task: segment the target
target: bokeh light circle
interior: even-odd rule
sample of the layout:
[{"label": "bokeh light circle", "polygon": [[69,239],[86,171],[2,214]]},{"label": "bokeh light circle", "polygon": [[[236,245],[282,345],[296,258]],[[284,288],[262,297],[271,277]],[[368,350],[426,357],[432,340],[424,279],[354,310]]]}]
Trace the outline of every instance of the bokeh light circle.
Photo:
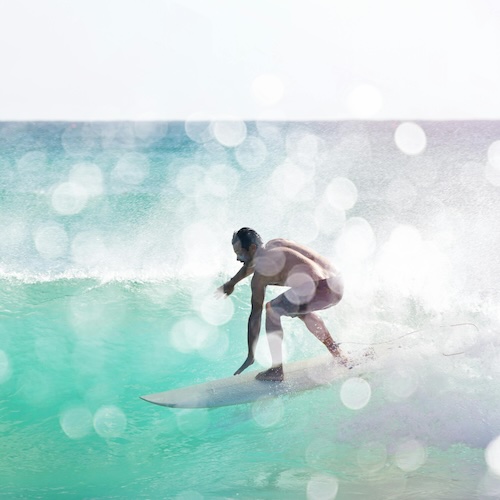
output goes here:
[{"label": "bokeh light circle", "polygon": [[485,452],[485,459],[488,466],[491,471],[498,476],[500,476],[500,436],[498,436],[487,445]]},{"label": "bokeh light circle", "polygon": [[332,500],[336,498],[339,487],[338,479],[333,476],[325,474],[316,474],[308,481],[307,488],[307,500]]},{"label": "bokeh light circle", "polygon": [[487,179],[492,185],[496,186],[500,186],[500,140],[494,142],[489,146],[488,151],[488,160],[485,167],[485,175]]},{"label": "bokeh light circle", "polygon": [[338,177],[331,180],[325,190],[325,196],[329,204],[334,208],[338,210],[348,210],[354,206],[358,198],[358,191],[354,183],[349,179],[342,177]]},{"label": "bokeh light circle", "polygon": [[213,122],[212,127],[212,132],[217,141],[224,146],[229,147],[235,147],[243,143],[247,135],[247,128],[244,121],[236,119],[227,119]]},{"label": "bokeh light circle", "polygon": [[416,155],[421,153],[425,150],[427,143],[427,138],[423,129],[417,124],[409,122],[401,123],[396,130],[394,138],[397,146],[404,153],[408,155]]},{"label": "bokeh light circle", "polygon": [[343,404],[348,408],[354,410],[359,410],[365,407],[371,399],[371,385],[365,380],[358,377],[354,377],[346,380],[342,385],[340,393],[340,397]]},{"label": "bokeh light circle", "polygon": [[52,206],[55,211],[63,215],[74,215],[80,212],[86,206],[88,199],[88,194],[86,189],[82,186],[73,182],[63,182],[56,187],[52,194]]},{"label": "bokeh light circle", "polygon": [[90,163],[80,163],[75,165],[74,165],[69,174],[69,181],[83,187],[89,196],[93,197],[101,195],[103,191],[103,175],[101,170],[97,165]]},{"label": "bokeh light circle", "polygon": [[411,396],[416,390],[419,384],[417,372],[409,366],[407,369],[399,368],[390,372],[384,383],[384,388],[387,395],[391,400],[405,399]]},{"label": "bokeh light circle", "polygon": [[408,440],[401,442],[397,447],[395,455],[395,463],[400,469],[406,472],[414,471],[421,467],[426,462],[427,454],[425,447],[418,441],[413,439],[408,439]]},{"label": "bokeh light circle", "polygon": [[288,160],[276,167],[270,178],[271,185],[276,196],[284,201],[307,201],[313,197],[314,193],[309,192],[307,187],[313,187],[312,177],[303,169]]},{"label": "bokeh light circle", "polygon": [[267,121],[256,121],[255,123],[259,136],[264,140],[266,144],[274,146],[273,148],[281,147],[283,143],[283,133],[280,126],[278,124]]},{"label": "bokeh light circle", "polygon": [[127,418],[121,409],[113,405],[103,406],[94,414],[93,424],[95,430],[102,438],[113,438],[120,437],[125,431],[127,424]]},{"label": "bokeh light circle", "polygon": [[271,366],[273,361],[271,355],[271,350],[278,351],[281,345],[282,356],[282,361],[285,362],[289,359],[289,354],[287,344],[287,342],[278,335],[272,334],[266,334],[266,339],[258,343],[255,352],[255,360],[258,365],[263,366]]},{"label": "bokeh light circle", "polygon": [[370,256],[374,251],[376,247],[376,241],[374,232],[372,227],[366,219],[359,217],[355,217],[347,220],[342,232],[335,244],[335,246],[340,256],[347,261],[358,260],[362,260]]},{"label": "bokeh light circle", "polygon": [[83,406],[76,406],[62,412],[60,416],[60,425],[65,434],[71,439],[80,439],[88,435],[92,431],[93,425],[93,418],[89,409]]},{"label": "bokeh light circle", "polygon": [[500,186],[500,168],[495,167],[493,166],[489,163],[487,163],[485,167],[485,171],[484,173],[487,180],[494,186]]},{"label": "bokeh light circle", "polygon": [[314,295],[316,291],[316,287],[314,282],[310,275],[303,272],[291,270],[292,271],[287,278],[285,285],[291,287],[285,293],[286,298],[292,303],[298,305],[308,303]]},{"label": "bokeh light circle", "polygon": [[286,260],[286,254],[277,248],[276,248],[262,256],[257,256],[255,259],[255,263],[258,269],[259,274],[266,276],[274,276],[281,272],[285,266]]},{"label": "bokeh light circle", "polygon": [[151,145],[157,142],[167,135],[168,131],[168,123],[162,122],[137,121],[133,125],[133,130],[136,138],[140,139],[143,145]]},{"label": "bokeh light circle", "polygon": [[234,304],[230,297],[226,297],[223,301],[210,295],[201,302],[200,313],[203,319],[209,324],[219,326],[227,323],[233,317],[234,311]]},{"label": "bokeh light circle", "polygon": [[500,140],[496,140],[498,141],[495,141],[489,146],[487,155],[488,157],[488,163],[493,167],[499,170],[500,170]]},{"label": "bokeh light circle", "polygon": [[203,144],[212,140],[213,140],[213,136],[212,132],[211,123],[207,116],[202,114],[192,114],[186,121],[184,126],[186,134],[191,140],[200,144]]}]

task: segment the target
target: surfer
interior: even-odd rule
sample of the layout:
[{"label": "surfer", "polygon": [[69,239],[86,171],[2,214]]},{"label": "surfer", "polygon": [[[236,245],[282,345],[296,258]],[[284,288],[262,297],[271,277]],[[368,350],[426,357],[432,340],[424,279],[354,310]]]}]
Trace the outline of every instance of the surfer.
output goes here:
[{"label": "surfer", "polygon": [[265,245],[257,232],[249,228],[242,228],[233,234],[232,243],[237,260],[243,265],[236,275],[218,289],[221,294],[230,295],[239,281],[252,274],[251,289],[251,311],[248,323],[248,357],[234,375],[238,375],[254,363],[254,353],[260,330],[262,313],[264,306],[265,290],[268,285],[289,286],[288,290],[266,304],[266,331],[272,358],[272,367],[256,376],[257,380],[276,381],[283,381],[282,350],[283,332],[281,322],[282,316],[297,317],[303,321],[310,332],[314,334],[326,347],[333,356],[345,365],[347,361],[332,338],[323,321],[315,312],[333,306],[341,300],[343,293],[343,283],[335,268],[327,259],[305,246],[281,238],[271,240]]}]

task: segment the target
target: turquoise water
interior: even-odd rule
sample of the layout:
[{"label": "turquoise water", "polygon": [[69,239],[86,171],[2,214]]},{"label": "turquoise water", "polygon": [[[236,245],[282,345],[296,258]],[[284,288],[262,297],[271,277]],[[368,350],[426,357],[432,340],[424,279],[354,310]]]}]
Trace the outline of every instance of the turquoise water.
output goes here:
[{"label": "turquoise water", "polygon": [[[401,123],[234,123],[200,123],[5,123],[0,125],[0,490],[1,498],[253,498],[363,499],[418,498],[449,499],[500,497],[500,453],[495,440],[500,434],[500,378],[498,228],[500,169],[496,152],[500,123],[420,123],[418,128],[398,128]],[[356,379],[291,396],[239,406],[205,410],[182,410],[157,407],[140,400],[138,396],[233,375],[245,358],[250,291],[248,282],[241,283],[230,299],[216,300],[212,292],[238,269],[230,243],[232,231],[246,225],[257,228],[265,240],[284,236],[311,245],[341,267],[347,284],[344,301],[322,315],[349,357],[375,354],[361,380]],[[284,321],[286,358],[293,361],[323,354],[323,348],[297,321]],[[264,334],[258,347],[257,368],[270,363]],[[269,299],[280,290],[268,290]]]}]

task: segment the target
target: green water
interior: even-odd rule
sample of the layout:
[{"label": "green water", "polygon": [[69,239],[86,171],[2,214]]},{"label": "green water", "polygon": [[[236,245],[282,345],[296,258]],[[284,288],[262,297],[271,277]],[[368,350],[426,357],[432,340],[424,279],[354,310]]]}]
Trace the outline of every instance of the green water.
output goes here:
[{"label": "green water", "polygon": [[[394,138],[398,123],[250,123],[216,127],[204,123],[134,124],[2,123],[0,136],[0,497],[10,499],[96,498],[201,499],[445,499],[500,498],[500,417],[499,266],[498,179],[490,149],[500,138],[500,124],[495,122],[420,123],[418,138],[426,137],[425,147],[416,156]],[[347,292],[339,305],[321,314],[346,355],[356,359],[370,353],[372,361],[361,377],[302,393],[233,407],[193,410],[167,409],[144,402],[139,396],[231,376],[245,359],[250,296],[249,281],[240,284],[230,298],[216,301],[212,292],[239,270],[230,243],[233,230],[253,226],[265,240],[282,236],[306,244],[330,258],[343,273]],[[284,320],[286,361],[324,355],[324,347],[296,320]],[[262,331],[254,371],[269,366],[269,351]],[[362,402],[352,387],[363,387]],[[280,291],[268,290],[268,300]]]},{"label": "green water", "polygon": [[[73,279],[27,284],[15,280],[3,281],[1,350],[7,355],[0,387],[1,477],[0,494],[6,498],[331,498],[336,490],[338,498],[473,498],[486,468],[482,450],[450,443],[445,447],[425,443],[425,457],[415,470],[405,471],[398,466],[397,442],[389,431],[405,423],[393,421],[376,428],[361,428],[358,438],[350,422],[360,413],[378,419],[386,404],[374,378],[372,401],[363,410],[350,410],[342,404],[338,385],[293,396],[247,405],[207,410],[175,410],[152,406],[139,399],[139,395],[231,375],[245,354],[243,328],[248,311],[242,300],[249,289],[244,289],[235,297],[235,313],[230,324],[209,328],[211,334],[228,340],[219,353],[213,345],[208,358],[196,349],[174,350],[170,333],[175,323],[192,317],[188,286],[183,291],[178,282],[152,283],[123,282],[103,284],[90,280]],[[301,346],[321,354],[320,348],[304,335]],[[418,417],[419,425],[433,427],[424,412]],[[173,287],[178,293],[165,299],[165,290]],[[398,417],[396,405],[392,417]]]}]

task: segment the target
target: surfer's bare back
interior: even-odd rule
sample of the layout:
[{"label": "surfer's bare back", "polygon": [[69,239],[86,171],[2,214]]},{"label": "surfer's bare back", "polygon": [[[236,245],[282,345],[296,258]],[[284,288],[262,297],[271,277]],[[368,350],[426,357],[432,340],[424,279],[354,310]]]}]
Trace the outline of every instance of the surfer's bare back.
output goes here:
[{"label": "surfer's bare back", "polygon": [[239,281],[252,274],[251,288],[252,292],[251,311],[248,323],[248,357],[234,375],[238,375],[254,363],[254,354],[260,330],[262,312],[264,304],[265,290],[268,285],[289,286],[289,290],[266,303],[266,331],[272,358],[272,367],[256,376],[258,380],[283,381],[282,352],[282,344],[283,334],[281,322],[281,316],[297,317],[301,319],[309,330],[324,344],[332,355],[345,364],[346,360],[333,340],[323,321],[314,311],[325,309],[337,304],[341,300],[343,293],[343,283],[335,269],[329,261],[309,248],[285,239],[273,239],[264,245],[257,232],[249,228],[243,228],[233,234],[232,245],[238,261],[244,264],[235,276],[217,290],[229,296]]}]

